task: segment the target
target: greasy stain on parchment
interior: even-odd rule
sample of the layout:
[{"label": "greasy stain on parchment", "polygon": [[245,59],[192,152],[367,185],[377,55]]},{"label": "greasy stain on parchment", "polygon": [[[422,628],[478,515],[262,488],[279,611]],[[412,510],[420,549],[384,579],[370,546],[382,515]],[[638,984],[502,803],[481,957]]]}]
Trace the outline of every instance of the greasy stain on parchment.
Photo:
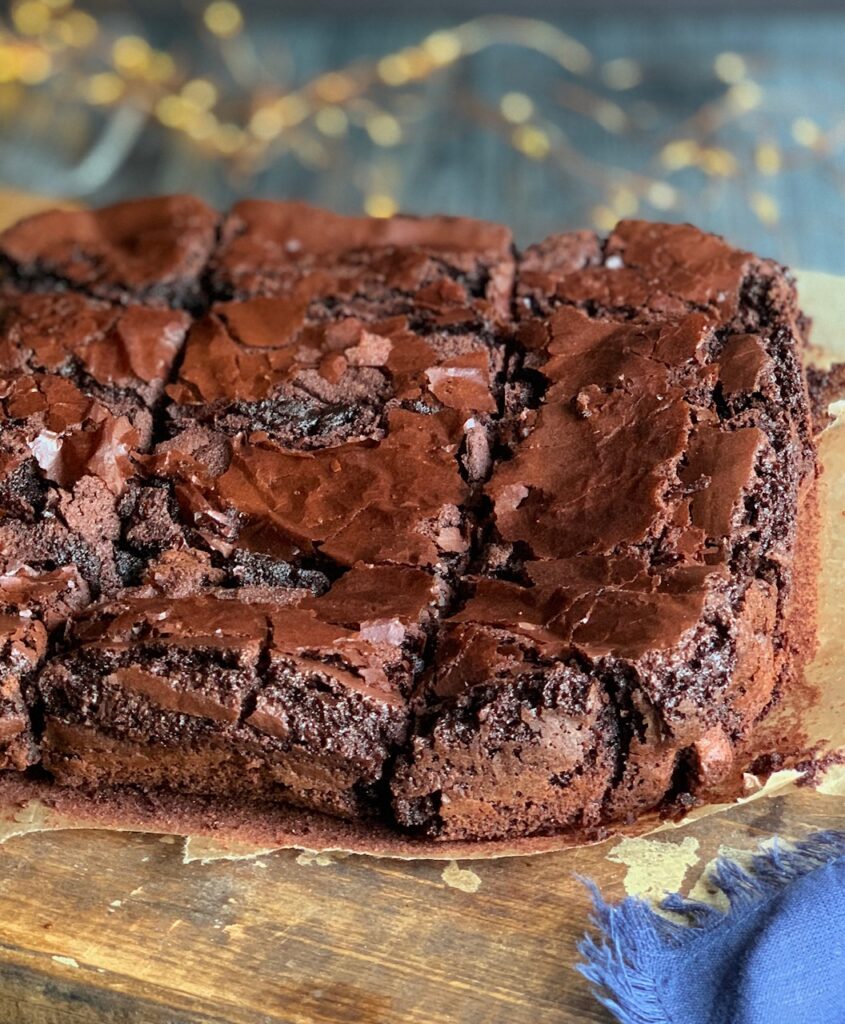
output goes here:
[{"label": "greasy stain on parchment", "polygon": [[640,837],[622,839],[607,853],[607,860],[627,867],[623,884],[627,895],[654,901],[662,899],[667,893],[679,890],[689,869],[698,862],[699,841],[691,836],[687,836],[678,843]]}]

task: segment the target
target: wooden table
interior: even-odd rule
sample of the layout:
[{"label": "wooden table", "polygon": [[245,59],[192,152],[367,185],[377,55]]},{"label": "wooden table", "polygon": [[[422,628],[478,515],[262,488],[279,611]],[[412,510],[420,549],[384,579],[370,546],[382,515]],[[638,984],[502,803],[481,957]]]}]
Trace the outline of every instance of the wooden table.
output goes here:
[{"label": "wooden table", "polygon": [[619,897],[646,884],[690,889],[719,848],[751,849],[757,840],[775,834],[794,839],[818,828],[845,828],[845,802],[800,791],[752,803],[650,839],[636,840],[640,871],[625,868],[632,850],[614,839],[600,846],[528,858],[468,863],[406,862],[276,852],[250,860],[183,863],[183,841],[171,837],[86,831],[42,833],[12,839],[0,848],[0,1019],[6,1024],[219,1024],[541,1024],[610,1021],[575,970],[576,944],[586,926],[590,902],[575,874],[592,876],[609,897]]}]

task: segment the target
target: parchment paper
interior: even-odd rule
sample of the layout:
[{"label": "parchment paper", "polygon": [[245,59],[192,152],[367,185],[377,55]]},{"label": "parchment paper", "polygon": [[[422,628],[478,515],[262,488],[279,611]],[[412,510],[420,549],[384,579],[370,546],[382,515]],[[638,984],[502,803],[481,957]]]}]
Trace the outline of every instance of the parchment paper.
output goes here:
[{"label": "parchment paper", "polygon": [[[122,794],[100,803],[86,802],[72,791],[7,777],[0,782],[0,842],[30,833],[68,829],[127,830],[186,836],[185,860],[258,857],[276,849],[300,849],[322,854],[353,853],[409,859],[482,859],[547,852],[577,845],[569,836],[557,836],[489,843],[437,843],[412,841],[385,828],[363,827],[296,810],[278,808],[256,817],[233,802],[209,801],[200,807],[174,796],[153,807],[142,798]],[[819,646],[806,680],[816,696],[812,702],[786,702],[778,714],[793,727],[797,718],[805,734],[805,747],[814,747],[815,765],[809,776],[817,792],[845,796],[845,767],[834,760],[845,753],[845,400],[830,407],[836,418],[821,436],[819,455],[824,470],[820,482],[821,529],[819,583]],[[802,307],[814,318],[810,363],[823,366],[845,360],[845,278],[814,272],[798,273]],[[731,804],[712,803],[696,808],[682,821],[666,822],[647,816],[632,826],[614,831],[625,842],[662,832],[719,812]],[[746,774],[743,801],[767,799],[807,780],[805,772],[796,768],[773,773],[765,782]],[[778,720],[774,715],[765,728],[776,728]],[[835,763],[822,770],[826,758]]]}]

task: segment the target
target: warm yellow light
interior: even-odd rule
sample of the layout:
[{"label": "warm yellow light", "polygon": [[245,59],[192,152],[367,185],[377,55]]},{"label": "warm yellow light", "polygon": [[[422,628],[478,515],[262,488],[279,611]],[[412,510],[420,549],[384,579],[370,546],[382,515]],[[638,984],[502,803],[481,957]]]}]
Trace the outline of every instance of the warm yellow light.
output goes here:
[{"label": "warm yellow light", "polygon": [[350,98],[356,90],[355,82],[349,76],[339,72],[331,72],[321,76],[314,84],[314,91],[320,99],[330,103],[341,103]]},{"label": "warm yellow light", "polygon": [[622,91],[636,87],[642,81],[642,70],[639,64],[634,60],[625,57],[609,61],[602,66],[601,73],[606,84],[612,89]]},{"label": "warm yellow light", "polygon": [[760,105],[764,95],[763,90],[758,83],[750,80],[744,80],[731,86],[726,97],[728,105],[738,113],[746,112],[754,109]]},{"label": "warm yellow light", "polygon": [[244,133],[237,125],[229,123],[219,125],[215,132],[213,137],[215,145],[220,152],[225,155],[232,155],[238,152],[242,147],[246,141]]},{"label": "warm yellow light", "polygon": [[249,120],[249,130],[255,137],[264,141],[268,141],[278,136],[285,126],[284,118],[276,105],[262,107],[255,111]]},{"label": "warm yellow light", "polygon": [[94,18],[85,12],[72,10],[65,15],[58,24],[63,40],[69,45],[76,48],[84,48],[89,46],[96,40],[98,33],[98,25]]},{"label": "warm yellow light", "polygon": [[237,5],[227,0],[215,0],[206,7],[203,17],[204,22],[209,31],[221,38],[230,38],[238,34],[243,26],[243,18],[240,10]]},{"label": "warm yellow light", "polygon": [[764,224],[768,226],[774,225],[779,221],[780,213],[779,207],[776,201],[771,195],[761,192],[754,192],[750,198],[750,204],[753,211],[759,220]]},{"label": "warm yellow light", "polygon": [[637,212],[639,207],[639,202],[635,193],[632,189],[625,187],[619,187],[612,192],[611,203],[614,213],[621,218],[634,216]]},{"label": "warm yellow light", "polygon": [[367,118],[365,126],[370,137],[376,145],[384,147],[393,147],[402,141],[402,131],[401,126],[395,117],[386,113],[379,113]]},{"label": "warm yellow light", "polygon": [[293,126],[302,122],[308,115],[311,109],[309,105],[303,97],[294,93],[280,98],[275,105],[282,119],[285,126]]},{"label": "warm yellow light", "polygon": [[548,155],[551,147],[550,140],[546,132],[534,126],[528,125],[521,125],[513,131],[512,138],[513,145],[520,151],[531,159],[542,160]]},{"label": "warm yellow light", "polygon": [[181,96],[171,94],[163,97],[156,103],[155,110],[156,116],[161,123],[170,128],[181,128],[187,121],[189,108]]},{"label": "warm yellow light", "polygon": [[188,81],[182,88],[181,93],[184,98],[201,110],[208,110],[214,107],[218,98],[218,92],[216,86],[206,79],[198,78]]},{"label": "warm yellow light", "polygon": [[348,118],[343,110],[335,106],[328,106],[319,110],[315,116],[315,125],[322,134],[332,137],[344,136],[348,128]]},{"label": "warm yellow light", "polygon": [[382,193],[377,193],[369,195],[365,200],[364,205],[365,211],[369,216],[379,218],[387,218],[396,214],[398,209],[396,201],[392,196]]},{"label": "warm yellow light", "polygon": [[791,128],[794,140],[800,145],[811,148],[815,147],[822,140],[822,132],[818,124],[806,117],[800,117],[793,121]]},{"label": "warm yellow light", "polygon": [[728,84],[735,84],[743,80],[748,72],[746,62],[742,56],[734,52],[721,52],[714,60],[714,70],[717,77],[722,81]]},{"label": "warm yellow light", "polygon": [[604,231],[611,231],[616,225],[618,219],[617,216],[611,208],[605,205],[598,205],[593,208],[591,215],[594,226],[599,230]]},{"label": "warm yellow light", "polygon": [[670,170],[678,170],[692,165],[696,160],[699,150],[698,144],[695,140],[687,139],[677,139],[664,146],[660,154],[661,163]]},{"label": "warm yellow light", "polygon": [[103,72],[90,77],[86,83],[85,92],[86,97],[89,102],[96,105],[108,105],[119,99],[124,91],[125,85],[123,80],[116,74],[112,72]]},{"label": "warm yellow light", "polygon": [[377,63],[377,71],[382,81],[391,86],[397,86],[405,83],[411,78],[411,72],[407,58],[402,54],[392,54],[384,57]]},{"label": "warm yellow light", "polygon": [[508,121],[515,124],[520,124],[530,120],[534,112],[534,104],[531,98],[522,92],[508,92],[501,97],[500,104],[500,109],[503,117]]},{"label": "warm yellow light", "polygon": [[697,164],[707,175],[714,177],[729,177],[735,174],[737,170],[737,162],[735,156],[729,151],[722,148],[714,147],[701,150],[698,157]]},{"label": "warm yellow light", "polygon": [[46,30],[50,24],[51,14],[49,7],[41,0],[24,0],[12,7],[12,16],[13,24],[20,33],[30,36],[38,35]]},{"label": "warm yellow light", "polygon": [[4,84],[12,82],[18,78],[19,62],[18,52],[14,47],[0,45],[0,83]]},{"label": "warm yellow light", "polygon": [[438,31],[428,36],[423,42],[422,47],[435,64],[442,65],[450,63],[457,59],[461,54],[462,48],[460,40],[455,33],[448,31]]},{"label": "warm yellow light", "polygon": [[657,209],[662,210],[667,210],[673,207],[677,201],[677,192],[672,186],[664,182],[654,182],[649,187],[647,191],[647,198],[650,204]]},{"label": "warm yellow light", "polygon": [[627,126],[627,118],[622,108],[612,101],[601,101],[596,106],[594,113],[595,120],[607,131],[613,133],[621,132]]},{"label": "warm yellow light", "polygon": [[758,169],[763,175],[775,175],[780,171],[782,164],[781,153],[777,146],[771,143],[761,143],[757,148],[755,155],[755,162]]},{"label": "warm yellow light", "polygon": [[119,37],[115,42],[112,49],[112,57],[115,67],[127,74],[134,75],[144,73],[149,66],[151,55],[150,47],[146,40],[141,37],[133,35]]},{"label": "warm yellow light", "polygon": [[52,62],[48,53],[34,48],[24,52],[21,56],[18,74],[20,81],[27,85],[35,85],[44,81],[49,77],[52,67]]}]

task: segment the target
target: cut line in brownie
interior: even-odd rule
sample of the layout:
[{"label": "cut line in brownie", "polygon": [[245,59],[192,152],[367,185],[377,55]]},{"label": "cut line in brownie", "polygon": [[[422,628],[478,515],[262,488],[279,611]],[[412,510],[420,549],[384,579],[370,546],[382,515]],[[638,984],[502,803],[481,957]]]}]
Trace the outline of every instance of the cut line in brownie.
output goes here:
[{"label": "cut line in brownie", "polygon": [[14,287],[40,291],[55,291],[67,288],[114,301],[140,301],[192,308],[203,299],[202,276],[216,240],[218,214],[200,200],[187,194],[131,200],[96,210],[52,210],[29,217],[0,234],[0,259],[5,270],[5,283]]},{"label": "cut line in brownie", "polygon": [[[517,429],[511,458],[496,465],[485,489],[492,503],[482,574],[464,607],[443,625],[433,667],[420,686],[415,734],[392,783],[399,822],[447,840],[569,827],[587,828],[638,813],[669,798],[686,800],[721,783],[734,768],[734,750],[788,681],[790,651],[785,631],[799,508],[814,478],[814,456],[798,352],[802,342],[793,292],[780,270],[692,230],[623,224],[607,245],[602,267],[583,255],[590,238],[552,240],[526,258],[530,270],[517,289],[536,309],[557,310],[526,321],[519,333],[524,365],[539,381]],[[570,264],[565,275],[540,278],[536,263],[551,254]],[[563,664],[574,674],[568,703],[553,679]],[[667,236],[666,252],[650,253],[643,243]],[[634,262],[630,273],[614,258],[619,250]]]},{"label": "cut line in brownie", "polygon": [[355,568],[325,597],[311,598],[294,607],[242,603],[211,594],[176,600],[128,597],[80,622],[69,652],[54,660],[38,680],[44,710],[43,765],[63,784],[91,787],[127,783],[146,789],[168,788],[197,793],[236,793],[249,800],[275,798],[349,817],[372,816],[380,805],[386,764],[407,732],[409,695],[442,596],[434,578],[421,571],[395,567]]}]

